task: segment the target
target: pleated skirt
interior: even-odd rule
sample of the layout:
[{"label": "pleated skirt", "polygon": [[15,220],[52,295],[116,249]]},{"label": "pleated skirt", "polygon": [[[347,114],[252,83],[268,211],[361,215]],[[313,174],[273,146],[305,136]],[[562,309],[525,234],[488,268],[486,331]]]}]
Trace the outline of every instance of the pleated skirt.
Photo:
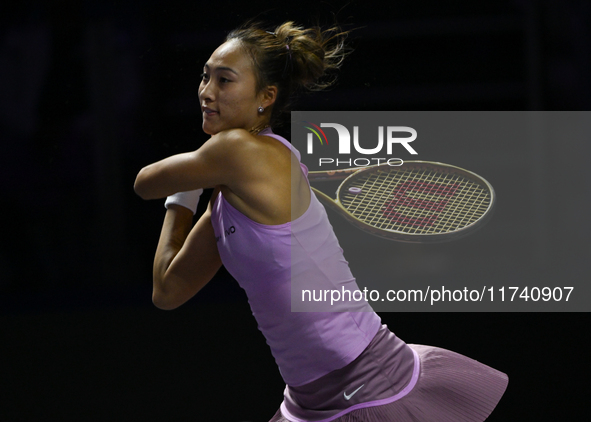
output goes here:
[{"label": "pleated skirt", "polygon": [[392,401],[380,400],[344,410],[331,417],[322,419],[304,419],[282,414],[281,408],[269,422],[477,422],[483,421],[491,414],[507,388],[508,382],[507,375],[475,360],[449,350],[430,346],[408,344],[418,358],[418,376],[410,390],[392,397]]}]

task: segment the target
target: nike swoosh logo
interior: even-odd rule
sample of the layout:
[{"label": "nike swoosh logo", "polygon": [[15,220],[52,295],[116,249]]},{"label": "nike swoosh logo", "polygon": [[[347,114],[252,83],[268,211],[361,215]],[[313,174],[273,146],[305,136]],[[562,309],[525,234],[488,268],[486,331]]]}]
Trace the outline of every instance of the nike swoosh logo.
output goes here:
[{"label": "nike swoosh logo", "polygon": [[344,396],[345,400],[350,400],[352,396],[356,394],[364,385],[364,384],[358,388],[350,394],[348,396],[346,392],[344,392]]}]

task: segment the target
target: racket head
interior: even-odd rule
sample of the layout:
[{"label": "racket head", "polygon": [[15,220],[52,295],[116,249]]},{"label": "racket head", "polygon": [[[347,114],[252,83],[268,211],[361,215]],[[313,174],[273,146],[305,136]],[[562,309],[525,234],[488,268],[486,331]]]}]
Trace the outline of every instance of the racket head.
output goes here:
[{"label": "racket head", "polygon": [[470,171],[454,166],[442,163],[422,161],[406,161],[400,166],[377,165],[364,168],[348,176],[338,188],[336,202],[340,205],[348,220],[363,230],[379,237],[397,241],[415,243],[436,243],[458,239],[473,232],[484,225],[491,217],[496,201],[494,189],[484,178]]}]

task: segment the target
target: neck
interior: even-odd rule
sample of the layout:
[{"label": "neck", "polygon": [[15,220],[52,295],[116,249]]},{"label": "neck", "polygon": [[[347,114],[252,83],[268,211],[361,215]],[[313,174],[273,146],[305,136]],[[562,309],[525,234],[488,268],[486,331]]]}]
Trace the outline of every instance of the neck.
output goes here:
[{"label": "neck", "polygon": [[266,128],[270,127],[269,126],[268,122],[263,122],[251,128],[249,132],[254,135],[256,135]]}]

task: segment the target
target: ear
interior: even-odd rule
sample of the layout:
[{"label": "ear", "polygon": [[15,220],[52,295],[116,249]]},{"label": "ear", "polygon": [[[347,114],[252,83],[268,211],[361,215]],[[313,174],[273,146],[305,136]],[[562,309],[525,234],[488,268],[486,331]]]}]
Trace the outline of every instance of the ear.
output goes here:
[{"label": "ear", "polygon": [[262,106],[265,108],[267,108],[274,104],[277,98],[277,96],[278,90],[276,86],[268,86],[262,90],[260,95],[261,95],[260,101]]}]

